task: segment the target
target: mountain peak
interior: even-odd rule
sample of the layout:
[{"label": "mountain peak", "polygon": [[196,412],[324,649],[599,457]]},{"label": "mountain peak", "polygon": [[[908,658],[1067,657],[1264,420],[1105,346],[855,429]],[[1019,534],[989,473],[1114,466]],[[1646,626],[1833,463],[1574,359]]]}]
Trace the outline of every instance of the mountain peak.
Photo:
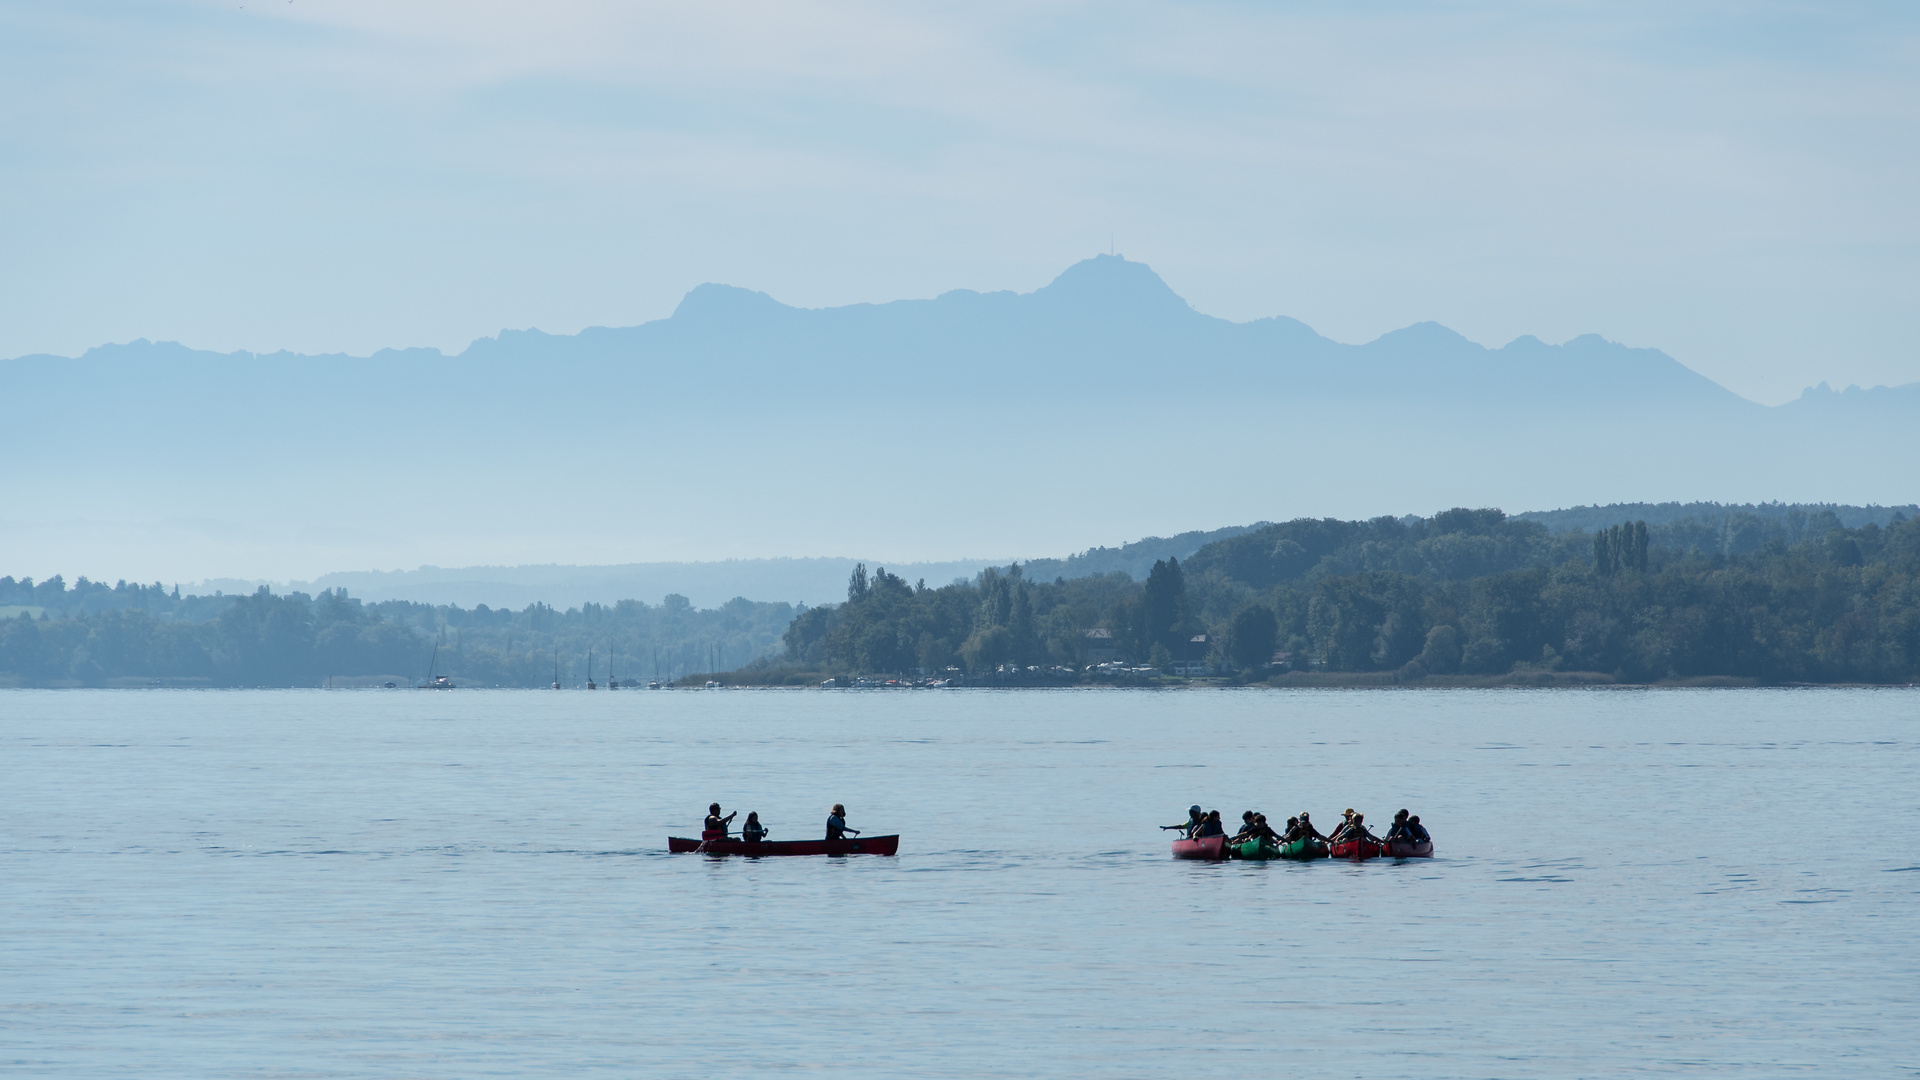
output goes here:
[{"label": "mountain peak", "polygon": [[1142,314],[1193,313],[1190,305],[1169,287],[1147,264],[1130,261],[1119,255],[1097,255],[1071,265],[1046,286],[1032,294],[1036,300],[1104,317],[1135,316]]},{"label": "mountain peak", "polygon": [[1461,351],[1485,351],[1483,346],[1478,345],[1457,332],[1435,321],[1422,321],[1382,335],[1366,347],[1395,352],[1407,350],[1439,350],[1450,353]]},{"label": "mountain peak", "polygon": [[789,308],[765,293],[725,284],[705,283],[694,288],[686,294],[671,316],[672,320],[722,323],[732,320],[760,320]]}]

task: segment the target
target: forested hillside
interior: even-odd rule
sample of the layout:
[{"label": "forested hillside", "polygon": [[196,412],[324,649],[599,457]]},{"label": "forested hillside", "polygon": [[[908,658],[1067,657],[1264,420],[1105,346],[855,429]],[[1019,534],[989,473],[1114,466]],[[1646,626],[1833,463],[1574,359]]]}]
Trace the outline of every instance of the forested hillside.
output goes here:
[{"label": "forested hillside", "polygon": [[567,687],[586,681],[589,649],[595,658],[591,675],[604,684],[611,659],[613,675],[623,680],[667,678],[741,665],[773,648],[796,611],[790,604],[735,600],[712,610],[696,610],[682,597],[670,596],[658,606],[628,599],[612,605],[589,604],[563,611],[538,603],[517,611],[390,602],[366,605],[340,591],[276,596],[264,588],[248,596],[185,596],[152,586],[22,581],[0,577],[0,654],[0,685],[53,686],[302,686],[394,683],[409,686],[432,670],[465,685],[548,686],[557,676]]},{"label": "forested hillside", "polygon": [[1685,523],[1690,528],[1688,543],[1704,550],[1719,549],[1731,554],[1754,550],[1767,541],[1778,538],[1790,544],[1806,539],[1812,531],[1838,526],[1857,528],[1870,523],[1885,527],[1898,515],[1904,518],[1920,516],[1920,505],[1894,506],[1790,503],[1724,504],[1712,502],[1621,503],[1525,512],[1514,517],[1542,524],[1555,533],[1579,528],[1590,532],[1624,520],[1642,520],[1653,526]]},{"label": "forested hillside", "polygon": [[309,685],[421,680],[432,667],[466,685],[537,686],[584,683],[591,649],[594,678],[655,679],[750,666],[739,681],[805,681],[806,677],[955,671],[974,681],[1083,681],[1098,660],[1160,670],[1201,661],[1244,682],[1312,673],[1363,673],[1406,681],[1559,672],[1633,682],[1722,676],[1770,682],[1902,682],[1920,677],[1920,522],[1898,510],[1850,528],[1834,508],[1775,513],[1730,512],[1562,531],[1491,509],[1444,511],[1429,518],[1303,519],[1230,533],[1182,559],[1158,559],[1141,581],[1124,572],[1047,579],[1018,564],[936,588],[878,569],[855,568],[845,604],[807,609],[740,599],[703,611],[675,595],[656,605],[629,600],[562,611],[541,603],[514,610],[390,601],[369,605],[342,592],[193,596],[154,585],[0,579],[0,685]]},{"label": "forested hillside", "polygon": [[1390,673],[1405,679],[1565,671],[1635,682],[1722,676],[1770,682],[1909,681],[1920,675],[1920,522],[1895,512],[1886,526],[1843,527],[1831,513],[1797,523],[1798,543],[1764,538],[1755,549],[1728,553],[1725,533],[1691,519],[1659,525],[1624,521],[1599,532],[1559,532],[1494,511],[1456,509],[1426,519],[1302,520],[1273,525],[1205,546],[1184,563],[1164,560],[1139,584],[1123,575],[1034,582],[1017,566],[944,588],[912,587],[895,575],[856,573],[846,604],[803,612],[785,634],[785,662],[795,668],[850,674],[959,668],[974,675],[1020,669],[1084,668],[1107,646],[1126,659],[1161,669],[1199,655],[1246,680],[1299,671]]}]

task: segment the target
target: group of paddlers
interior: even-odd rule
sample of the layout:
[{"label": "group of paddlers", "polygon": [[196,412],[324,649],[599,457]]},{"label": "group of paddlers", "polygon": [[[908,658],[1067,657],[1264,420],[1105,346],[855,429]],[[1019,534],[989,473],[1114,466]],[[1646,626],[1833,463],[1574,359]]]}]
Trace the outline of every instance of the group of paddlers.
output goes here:
[{"label": "group of paddlers", "polygon": [[[738,811],[721,815],[722,807],[718,802],[711,804],[703,826],[703,839],[727,839],[731,821],[737,816]],[[825,826],[825,840],[841,840],[849,834],[859,835],[861,831],[846,825],[846,812],[843,805],[836,803],[832,807]],[[739,832],[741,840],[751,843],[763,841],[771,831],[761,823],[756,810],[749,813]]]},{"label": "group of paddlers", "polygon": [[[1365,825],[1364,815],[1348,807],[1343,813],[1343,820],[1332,835],[1322,835],[1312,823],[1308,811],[1287,819],[1284,831],[1273,831],[1264,814],[1249,810],[1242,814],[1242,828],[1229,838],[1229,845],[1261,840],[1281,845],[1301,840],[1317,840],[1330,845],[1352,841],[1369,841],[1376,844],[1397,840],[1428,842],[1432,839],[1417,817],[1405,809],[1398,810],[1386,837],[1375,836]],[[1167,830],[1182,830],[1187,840],[1227,835],[1219,810],[1205,811],[1196,803],[1189,808],[1189,820],[1181,825],[1161,826]]]}]

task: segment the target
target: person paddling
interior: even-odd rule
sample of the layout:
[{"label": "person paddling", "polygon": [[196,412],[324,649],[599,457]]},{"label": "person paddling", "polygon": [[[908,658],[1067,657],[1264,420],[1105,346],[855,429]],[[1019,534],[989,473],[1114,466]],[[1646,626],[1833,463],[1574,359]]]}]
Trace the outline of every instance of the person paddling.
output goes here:
[{"label": "person paddling", "polygon": [[1242,814],[1242,827],[1235,833],[1230,842],[1236,844],[1241,843],[1254,837],[1254,823],[1257,816],[1254,811],[1248,810]]},{"label": "person paddling", "polygon": [[1282,842],[1281,837],[1271,828],[1265,815],[1256,813],[1249,827],[1248,839],[1277,845]]},{"label": "person paddling", "polygon": [[1377,845],[1382,842],[1364,827],[1364,814],[1354,813],[1346,825],[1336,834],[1335,842],[1359,841],[1367,841]]},{"label": "person paddling", "polygon": [[721,816],[721,805],[716,802],[710,805],[709,813],[705,820],[704,829],[709,832],[719,832],[724,836],[728,829],[729,824],[737,814],[736,812]]},{"label": "person paddling", "polygon": [[1311,822],[1309,813],[1304,811],[1299,814],[1298,821],[1299,833],[1294,839],[1311,839],[1323,842],[1330,842],[1328,837],[1322,835]]},{"label": "person paddling", "polygon": [[835,803],[826,824],[826,840],[843,840],[848,832],[858,836],[860,831],[847,826],[845,819],[846,812],[844,805]]},{"label": "person paddling", "polygon": [[1403,808],[1396,813],[1384,839],[1389,842],[1397,840],[1412,840],[1408,823],[1409,811]]},{"label": "person paddling", "polygon": [[741,836],[744,841],[750,843],[757,843],[761,841],[767,836],[769,831],[761,824],[756,812],[749,812],[741,830]]},{"label": "person paddling", "polygon": [[1207,814],[1194,838],[1199,839],[1226,835],[1223,823],[1222,825],[1220,810],[1207,811]]},{"label": "person paddling", "polygon": [[1343,821],[1328,838],[1330,843],[1340,843],[1349,839],[1355,824],[1355,813],[1350,809],[1343,814]]},{"label": "person paddling", "polygon": [[1160,828],[1167,831],[1176,830],[1181,831],[1184,839],[1193,839],[1205,816],[1200,805],[1194,804],[1189,809],[1189,819],[1182,824],[1162,826]]}]

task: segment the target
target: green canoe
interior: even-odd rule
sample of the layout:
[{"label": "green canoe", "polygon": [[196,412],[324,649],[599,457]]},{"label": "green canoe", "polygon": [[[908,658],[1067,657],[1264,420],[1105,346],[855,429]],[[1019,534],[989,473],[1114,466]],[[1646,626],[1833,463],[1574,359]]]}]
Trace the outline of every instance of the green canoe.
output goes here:
[{"label": "green canoe", "polygon": [[1308,838],[1286,843],[1279,849],[1278,858],[1301,861],[1325,858],[1329,855],[1328,847],[1322,842]]},{"label": "green canoe", "polygon": [[1266,840],[1250,840],[1235,846],[1231,849],[1233,858],[1252,860],[1264,860],[1284,857],[1281,848]]}]

